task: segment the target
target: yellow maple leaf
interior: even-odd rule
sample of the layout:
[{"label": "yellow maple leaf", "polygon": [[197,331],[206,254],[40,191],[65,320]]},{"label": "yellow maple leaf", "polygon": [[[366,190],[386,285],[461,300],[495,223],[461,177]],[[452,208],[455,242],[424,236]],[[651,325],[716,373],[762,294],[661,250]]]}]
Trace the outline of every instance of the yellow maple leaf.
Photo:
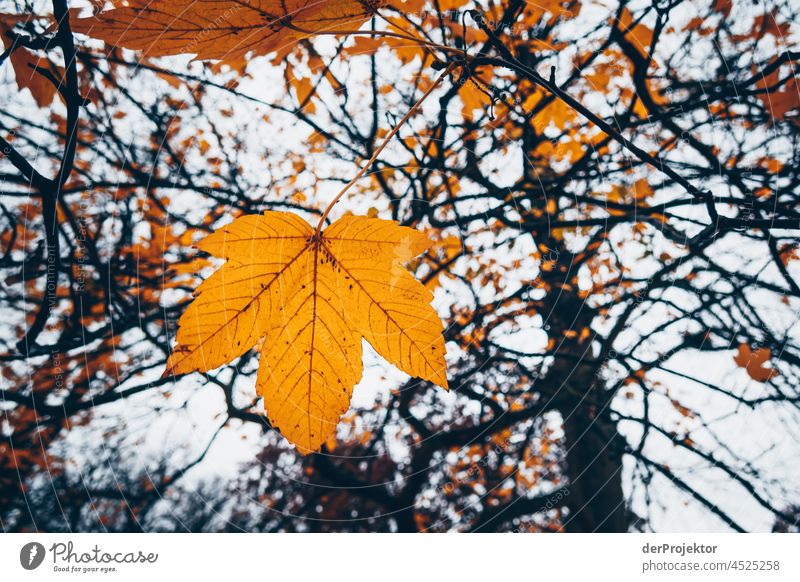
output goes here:
[{"label": "yellow maple leaf", "polygon": [[120,47],[143,51],[147,56],[162,56],[187,53],[196,55],[197,59],[210,59],[236,62],[249,52],[260,55],[290,47],[298,41],[315,35],[356,30],[384,4],[386,0],[285,0],[279,3],[272,0],[253,0],[249,2],[234,0],[129,0],[125,3],[115,0],[117,7],[88,18],[75,19],[72,29]]},{"label": "yellow maple leaf", "polygon": [[246,215],[205,238],[198,245],[201,250],[228,261],[196,289],[196,297],[178,321],[177,346],[168,361],[165,375],[211,370],[238,357],[263,340],[256,384],[271,424],[303,453],[315,451],[333,434],[341,416],[348,410],[353,388],[362,376],[362,338],[366,339],[382,357],[405,372],[447,388],[441,320],[430,305],[433,295],[403,265],[429,247],[432,241],[422,233],[390,221],[360,216],[344,216],[319,234],[304,220],[291,213],[268,211],[261,215]]}]

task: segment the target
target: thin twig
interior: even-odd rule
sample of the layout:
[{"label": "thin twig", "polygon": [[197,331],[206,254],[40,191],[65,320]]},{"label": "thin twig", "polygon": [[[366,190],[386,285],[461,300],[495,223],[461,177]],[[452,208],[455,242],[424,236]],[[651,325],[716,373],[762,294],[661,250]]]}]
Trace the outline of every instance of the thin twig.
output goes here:
[{"label": "thin twig", "polygon": [[377,159],[388,144],[400,129],[421,106],[424,102],[456,65],[456,63],[450,63],[422,96],[408,111],[404,116],[387,135],[368,161],[366,162],[356,174],[342,189],[328,205],[324,211],[319,221],[316,229],[315,236],[319,236],[326,218],[335,205],[344,195],[367,171]]}]

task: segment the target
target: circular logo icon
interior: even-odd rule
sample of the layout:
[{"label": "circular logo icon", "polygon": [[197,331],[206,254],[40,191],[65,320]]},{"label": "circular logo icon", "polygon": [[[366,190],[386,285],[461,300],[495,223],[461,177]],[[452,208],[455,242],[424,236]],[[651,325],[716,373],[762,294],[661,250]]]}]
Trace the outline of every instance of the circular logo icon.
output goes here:
[{"label": "circular logo icon", "polygon": [[23,568],[27,570],[33,570],[41,565],[45,557],[45,549],[43,545],[37,542],[30,542],[23,546],[20,552],[20,562]]}]

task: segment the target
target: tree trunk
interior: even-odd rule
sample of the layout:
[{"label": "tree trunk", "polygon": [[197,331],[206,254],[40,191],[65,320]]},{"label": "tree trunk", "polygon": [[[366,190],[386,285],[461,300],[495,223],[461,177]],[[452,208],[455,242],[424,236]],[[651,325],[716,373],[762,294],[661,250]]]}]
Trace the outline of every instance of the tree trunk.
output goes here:
[{"label": "tree trunk", "polygon": [[604,414],[594,417],[593,405],[576,403],[575,408],[570,410],[568,406],[563,407],[567,471],[569,479],[569,495],[567,499],[569,514],[565,521],[566,530],[570,532],[627,532],[626,508],[622,490],[622,458],[615,441],[621,438],[617,433],[615,424]]}]

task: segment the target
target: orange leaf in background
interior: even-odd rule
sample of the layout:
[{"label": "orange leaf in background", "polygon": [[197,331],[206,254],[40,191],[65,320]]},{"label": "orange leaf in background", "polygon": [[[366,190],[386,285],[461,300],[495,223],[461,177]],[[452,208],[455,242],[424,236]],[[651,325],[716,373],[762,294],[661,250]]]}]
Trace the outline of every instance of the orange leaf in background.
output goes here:
[{"label": "orange leaf in background", "polygon": [[763,366],[771,359],[771,349],[764,347],[760,348],[753,352],[748,344],[740,344],[738,350],[738,354],[733,358],[737,365],[745,369],[750,377],[754,380],[764,383],[779,375],[777,371]]},{"label": "orange leaf in background", "polygon": [[788,112],[795,110],[800,110],[800,83],[797,77],[793,76],[784,83],[781,82],[781,78],[780,69],[776,69],[771,73],[758,79],[756,83],[757,87],[762,90],[757,95],[770,115],[776,120],[781,120],[785,119]]},{"label": "orange leaf in background", "polygon": [[800,251],[797,244],[788,243],[781,246],[778,251],[779,257],[783,265],[788,267],[791,262],[800,259]]},{"label": "orange leaf in background", "polygon": [[454,9],[460,8],[467,4],[471,0],[439,0],[438,6],[441,11],[455,10]]},{"label": "orange leaf in background", "polygon": [[72,29],[120,47],[143,51],[148,56],[163,56],[187,53],[196,55],[197,59],[210,59],[236,62],[249,52],[262,55],[285,48],[301,40],[319,34],[355,31],[386,2],[382,0],[285,0],[279,3],[272,0],[252,0],[246,3],[235,0],[130,0],[126,3],[115,0],[117,7],[89,18],[75,19]]},{"label": "orange leaf in background", "polygon": [[382,357],[405,372],[447,388],[442,322],[430,304],[433,296],[403,265],[432,245],[430,240],[422,233],[390,221],[358,216],[344,216],[318,235],[308,223],[292,213],[267,211],[262,215],[243,216],[206,238],[198,245],[201,250],[228,261],[196,289],[196,298],[180,318],[176,347],[167,364],[165,375],[211,370],[245,353],[263,339],[257,382],[271,424],[303,453],[315,451],[334,433],[340,418],[348,409],[353,388],[362,376],[362,338],[367,340]]},{"label": "orange leaf in background", "polygon": [[386,44],[383,38],[375,38],[360,36],[354,39],[353,45],[345,49],[346,53],[352,55],[364,55],[373,54],[380,48]]},{"label": "orange leaf in background", "polygon": [[429,289],[433,290],[438,287],[441,274],[452,277],[446,268],[452,260],[461,255],[464,250],[462,240],[458,236],[450,235],[433,243],[432,247],[439,257],[439,261],[426,261],[434,271],[434,275],[426,281],[425,286]]},{"label": "orange leaf in background", "polygon": [[726,17],[730,16],[733,6],[732,0],[714,0],[712,7],[713,10],[722,14]]},{"label": "orange leaf in background", "polygon": [[647,57],[653,40],[653,30],[642,24],[634,24],[634,17],[627,8],[624,8],[619,18],[619,25],[621,30],[641,55]]}]

